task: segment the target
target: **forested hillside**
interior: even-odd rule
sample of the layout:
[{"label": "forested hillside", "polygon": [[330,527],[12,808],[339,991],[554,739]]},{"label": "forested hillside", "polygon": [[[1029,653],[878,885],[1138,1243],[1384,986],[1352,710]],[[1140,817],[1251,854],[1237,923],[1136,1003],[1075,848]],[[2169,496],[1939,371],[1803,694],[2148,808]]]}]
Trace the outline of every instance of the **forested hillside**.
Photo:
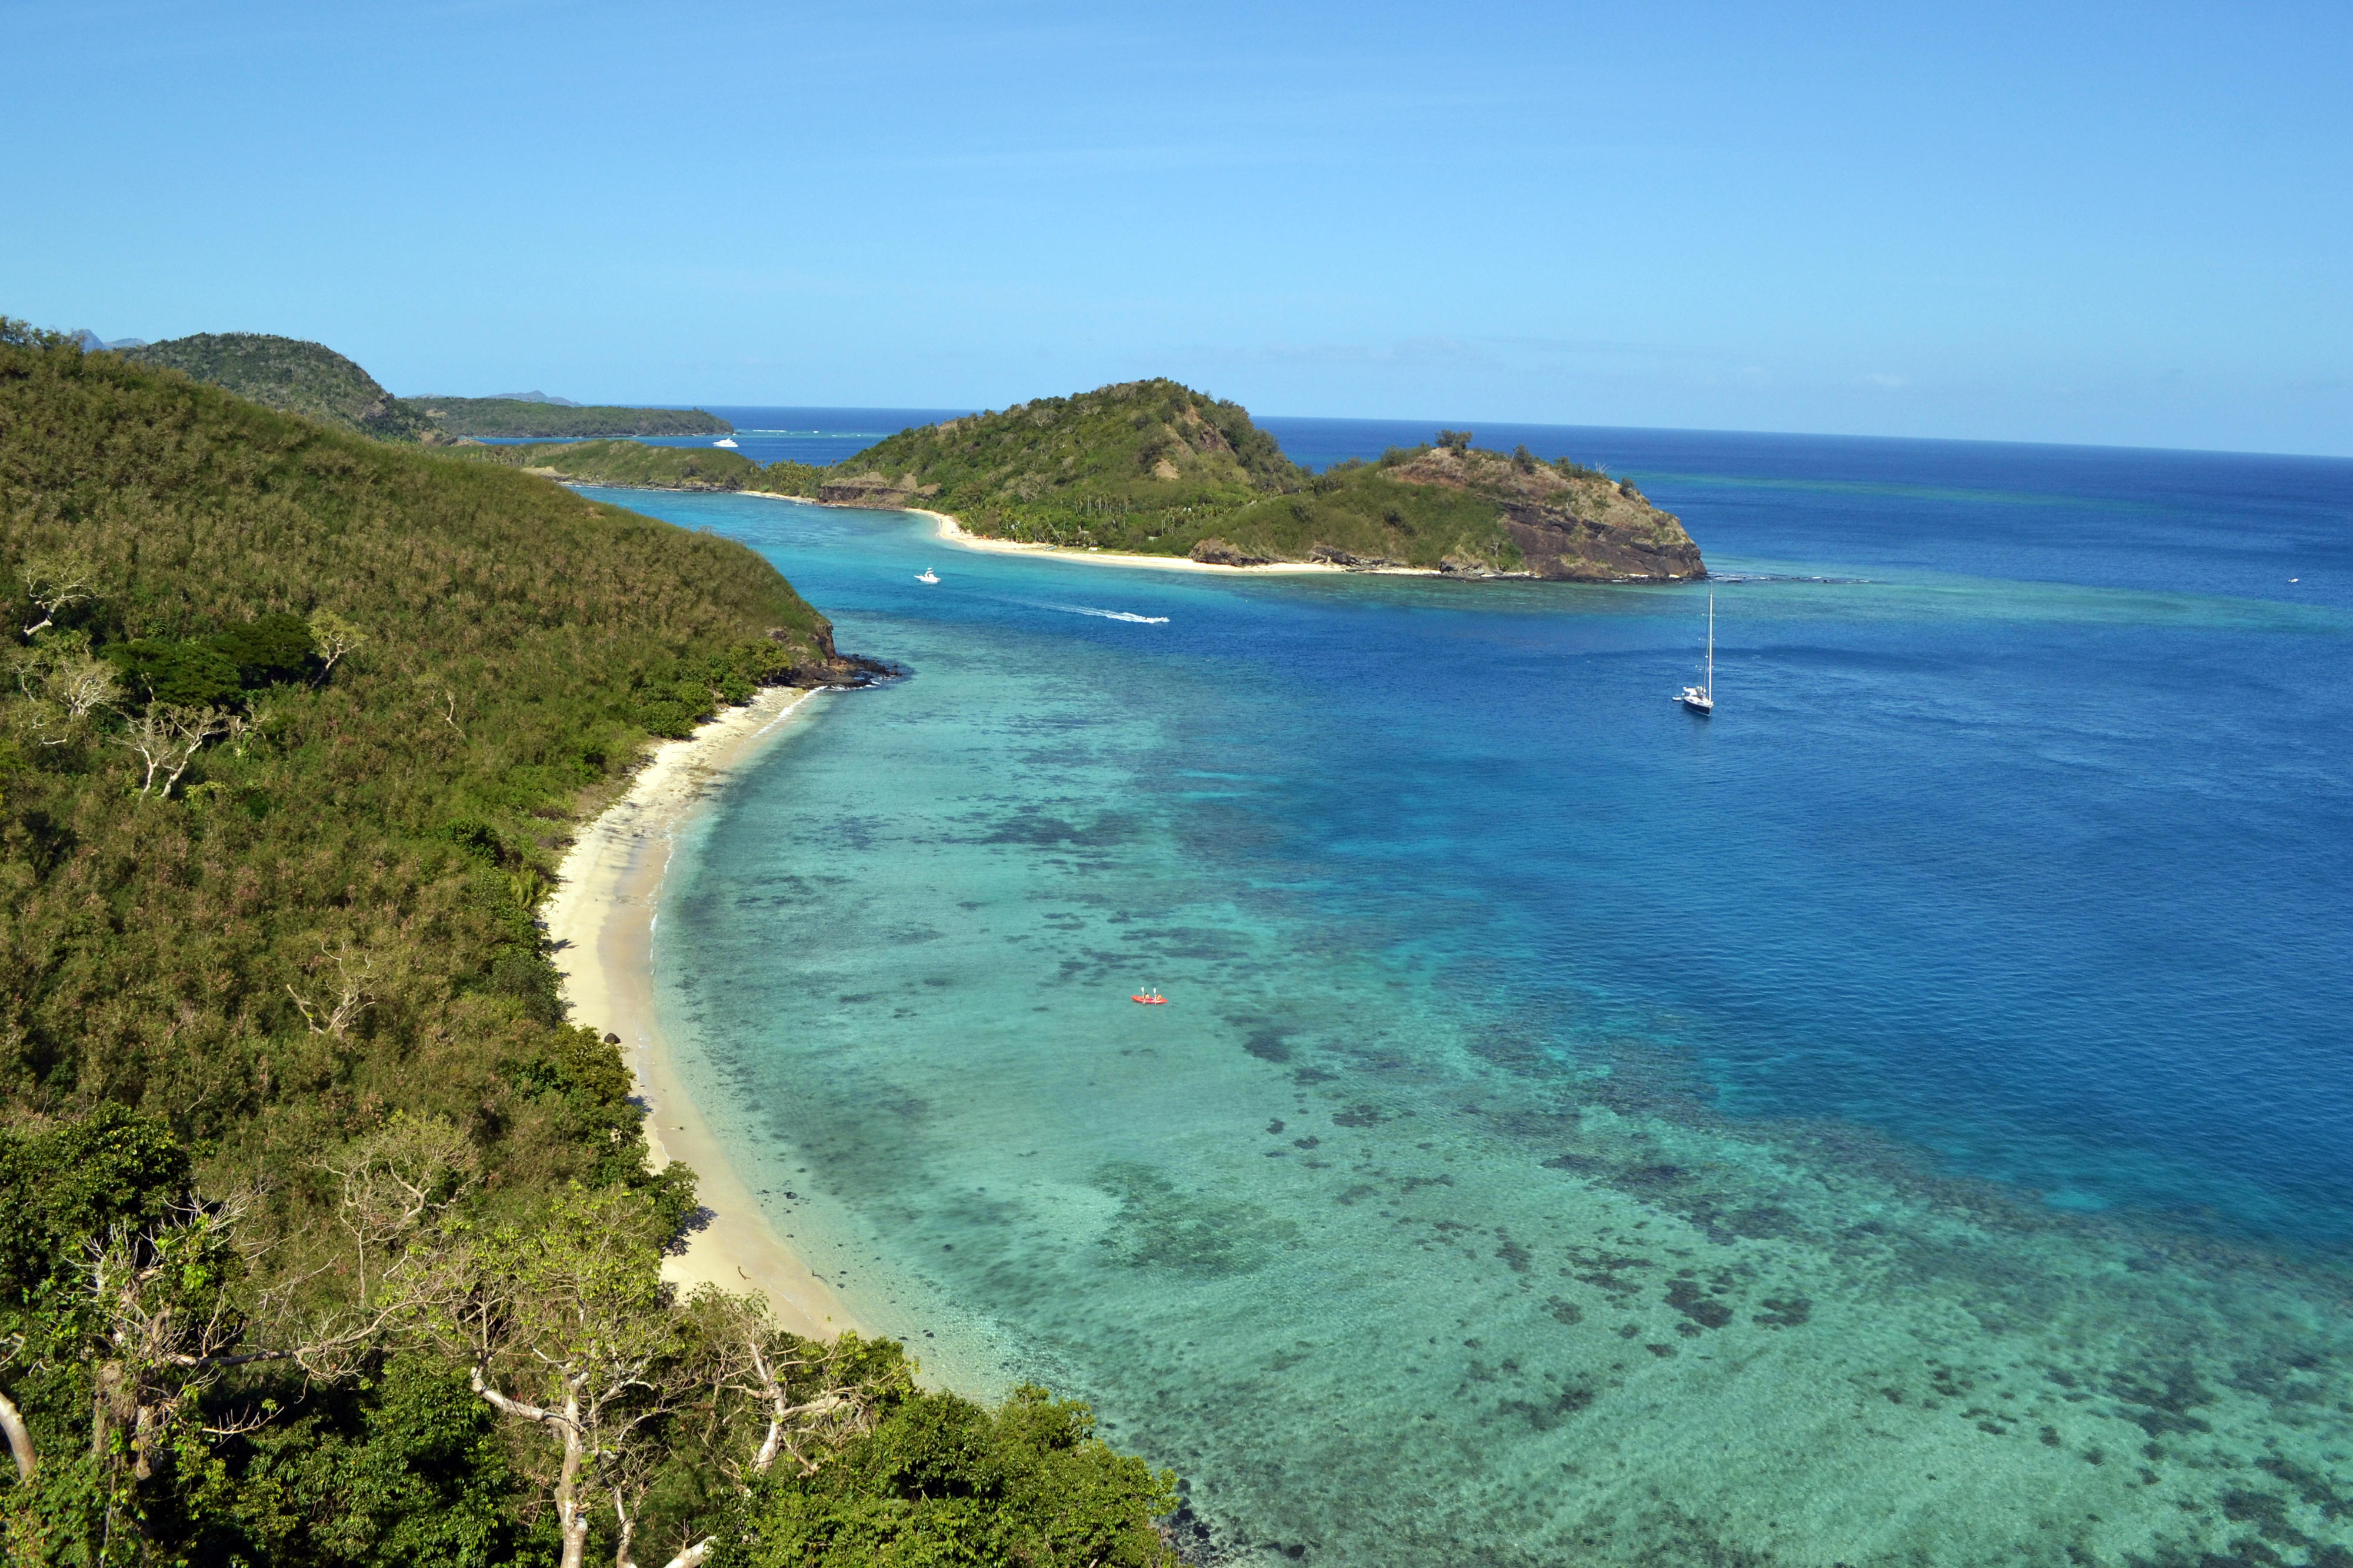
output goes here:
[{"label": "forested hillside", "polygon": [[364,439],[10,322],[0,322],[0,593],[7,599],[0,702],[0,1426],[15,1465],[0,1473],[0,1557],[12,1563],[472,1564],[562,1563],[1158,1562],[1171,1483],[1093,1441],[1083,1410],[1029,1394],[996,1413],[914,1389],[897,1345],[802,1342],[772,1328],[756,1303],[708,1291],[681,1301],[659,1282],[659,1254],[692,1208],[691,1173],[652,1174],[618,1049],[564,1014],[534,913],[573,823],[613,792],[648,736],[678,733],[764,684],[840,676],[828,626],[763,560],[737,545],[592,502],[517,469]]},{"label": "forested hillside", "polygon": [[781,464],[763,485],[839,503],[937,508],[976,533],[1018,541],[1174,555],[1230,565],[1294,560],[1590,581],[1672,580],[1705,574],[1699,552],[1677,519],[1651,506],[1632,485],[1576,462],[1476,449],[1470,432],[1441,431],[1437,442],[1312,474],[1293,465],[1240,408],[1165,380],[1129,383],[902,431],[816,477]]}]

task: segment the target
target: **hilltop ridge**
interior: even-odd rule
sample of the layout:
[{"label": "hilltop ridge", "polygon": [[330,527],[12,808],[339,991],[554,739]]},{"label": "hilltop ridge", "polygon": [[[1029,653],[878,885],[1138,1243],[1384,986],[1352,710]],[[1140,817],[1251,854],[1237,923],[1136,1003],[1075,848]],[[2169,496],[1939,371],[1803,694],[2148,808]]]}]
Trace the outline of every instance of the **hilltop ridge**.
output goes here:
[{"label": "hilltop ridge", "polygon": [[419,440],[426,435],[429,423],[348,357],[318,343],[268,333],[203,333],[120,351],[124,358],[140,364],[170,369],[278,411],[386,440]]},{"label": "hilltop ridge", "polygon": [[391,394],[357,363],[321,343],[269,334],[234,332],[200,334],[153,343],[99,343],[84,333],[83,347],[114,349],[134,363],[171,369],[273,409],[380,439],[432,445],[466,437],[555,437],[726,434],[733,426],[705,411],[578,405],[533,393],[528,396],[400,398]]}]

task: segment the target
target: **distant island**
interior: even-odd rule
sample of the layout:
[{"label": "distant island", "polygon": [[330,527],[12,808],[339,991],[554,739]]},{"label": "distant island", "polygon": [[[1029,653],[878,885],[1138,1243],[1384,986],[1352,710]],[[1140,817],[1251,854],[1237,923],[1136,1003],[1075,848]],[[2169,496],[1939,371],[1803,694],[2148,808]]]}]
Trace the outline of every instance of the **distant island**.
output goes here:
[{"label": "distant island", "polygon": [[592,437],[729,434],[734,428],[729,422],[702,410],[583,405],[536,395],[527,397],[417,397],[405,400],[445,436],[452,437]]},{"label": "distant island", "polygon": [[270,407],[381,439],[436,444],[470,437],[563,437],[727,434],[732,425],[704,411],[583,405],[537,394],[485,398],[394,396],[356,363],[322,344],[264,333],[209,333],[120,349],[125,357],[142,363],[168,368]]},{"label": "distant island", "polygon": [[1631,483],[1574,461],[1477,448],[1471,431],[1440,431],[1433,442],[1313,473],[1293,463],[1240,405],[1156,378],[905,430],[826,471],[814,493],[827,502],[941,510],[975,535],[1019,542],[1176,557],[1235,566],[1311,561],[1351,567],[1577,581],[1667,581],[1704,576],[1701,554],[1678,519],[1651,505]]}]

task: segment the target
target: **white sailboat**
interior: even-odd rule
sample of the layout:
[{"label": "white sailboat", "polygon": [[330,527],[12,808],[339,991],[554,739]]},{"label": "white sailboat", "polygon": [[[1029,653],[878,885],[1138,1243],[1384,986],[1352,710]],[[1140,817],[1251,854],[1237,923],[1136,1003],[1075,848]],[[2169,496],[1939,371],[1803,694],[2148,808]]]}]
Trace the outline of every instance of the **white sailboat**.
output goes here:
[{"label": "white sailboat", "polygon": [[1704,684],[1696,686],[1685,685],[1677,699],[1687,710],[1704,716],[1712,714],[1714,705],[1713,695],[1713,595],[1711,592],[1709,602],[1706,662],[1706,672]]}]

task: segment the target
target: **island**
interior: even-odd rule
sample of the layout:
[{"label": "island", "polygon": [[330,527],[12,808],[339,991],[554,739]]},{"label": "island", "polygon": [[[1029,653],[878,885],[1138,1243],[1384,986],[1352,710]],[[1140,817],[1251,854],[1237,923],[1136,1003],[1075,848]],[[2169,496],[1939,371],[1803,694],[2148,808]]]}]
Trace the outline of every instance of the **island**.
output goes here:
[{"label": "island", "polygon": [[528,438],[568,438],[660,436],[727,435],[735,427],[728,421],[701,409],[689,409],[570,405],[545,398],[418,396],[405,399],[442,435],[454,437]]},{"label": "island", "polygon": [[1471,431],[1440,431],[1433,442],[1312,472],[1293,463],[1240,406],[1158,378],[1127,383],[902,431],[822,473],[776,476],[828,503],[936,510],[980,538],[1238,566],[1298,562],[1481,578],[1511,577],[1586,582],[1672,582],[1705,576],[1700,552],[1677,518],[1650,504],[1632,482],[1570,459],[1542,460],[1524,447],[1509,454],[1476,447]]}]

